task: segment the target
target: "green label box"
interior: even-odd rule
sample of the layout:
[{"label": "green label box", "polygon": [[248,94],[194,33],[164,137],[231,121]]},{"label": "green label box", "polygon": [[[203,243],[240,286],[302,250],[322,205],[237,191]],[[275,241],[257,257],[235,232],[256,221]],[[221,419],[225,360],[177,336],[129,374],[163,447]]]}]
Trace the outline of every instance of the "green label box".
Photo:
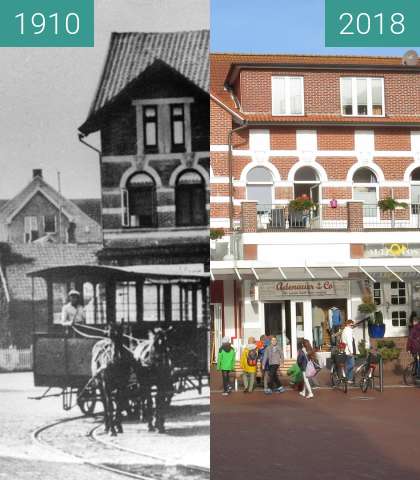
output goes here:
[{"label": "green label box", "polygon": [[94,47],[94,0],[0,0],[0,47]]},{"label": "green label box", "polygon": [[420,1],[416,0],[325,0],[325,47],[411,47],[420,46]]}]

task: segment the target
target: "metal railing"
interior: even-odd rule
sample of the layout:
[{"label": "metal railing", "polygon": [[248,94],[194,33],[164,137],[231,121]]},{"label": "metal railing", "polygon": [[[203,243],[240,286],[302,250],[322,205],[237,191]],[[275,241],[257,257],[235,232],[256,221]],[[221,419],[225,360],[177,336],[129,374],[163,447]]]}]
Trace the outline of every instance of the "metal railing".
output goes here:
[{"label": "metal railing", "polygon": [[408,208],[398,208],[392,211],[381,211],[377,204],[365,204],[363,207],[363,224],[364,228],[373,229],[371,228],[388,229],[420,229],[420,204],[408,204]]},{"label": "metal railing", "polygon": [[288,206],[280,205],[266,205],[258,204],[257,209],[257,230],[271,232],[276,231],[295,230],[299,231],[327,229],[338,229],[342,230],[347,228],[347,221],[339,219],[331,218],[327,220],[321,220],[318,209],[307,211],[298,211],[290,209]]}]

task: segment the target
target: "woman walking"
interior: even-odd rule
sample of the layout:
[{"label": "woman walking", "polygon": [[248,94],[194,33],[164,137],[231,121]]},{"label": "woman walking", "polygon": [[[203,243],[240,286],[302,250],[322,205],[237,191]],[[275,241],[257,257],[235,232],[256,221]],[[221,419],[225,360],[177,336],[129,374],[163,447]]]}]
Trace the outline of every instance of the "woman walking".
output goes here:
[{"label": "woman walking", "polygon": [[303,389],[299,394],[306,399],[310,399],[315,398],[311,388],[308,377],[308,370],[312,364],[312,368],[314,368],[312,360],[314,354],[310,342],[305,339],[298,343],[298,354],[297,363],[302,373],[303,380],[304,384]]}]

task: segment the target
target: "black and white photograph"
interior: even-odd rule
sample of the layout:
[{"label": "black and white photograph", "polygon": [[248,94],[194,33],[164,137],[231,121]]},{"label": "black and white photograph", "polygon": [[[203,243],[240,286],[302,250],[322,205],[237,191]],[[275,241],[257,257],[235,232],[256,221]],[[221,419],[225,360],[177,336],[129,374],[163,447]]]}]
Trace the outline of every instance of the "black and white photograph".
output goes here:
[{"label": "black and white photograph", "polygon": [[127,477],[146,480],[181,479],[210,479],[210,417],[209,366],[210,357],[209,238],[210,117],[209,108],[209,0],[96,0],[95,5],[95,46],[91,48],[0,48],[1,77],[0,88],[0,478],[22,480],[30,479],[109,480]]}]

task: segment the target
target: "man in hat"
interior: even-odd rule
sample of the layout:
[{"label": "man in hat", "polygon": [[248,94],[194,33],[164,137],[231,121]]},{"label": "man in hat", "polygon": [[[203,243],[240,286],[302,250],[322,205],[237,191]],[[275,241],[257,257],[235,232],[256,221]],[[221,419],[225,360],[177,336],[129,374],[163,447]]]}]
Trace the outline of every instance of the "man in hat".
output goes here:
[{"label": "man in hat", "polygon": [[86,316],[84,308],[80,300],[80,293],[76,290],[72,289],[68,294],[69,298],[69,302],[63,306],[62,311],[62,325],[66,327],[71,326],[76,323],[84,323],[86,319]]}]

